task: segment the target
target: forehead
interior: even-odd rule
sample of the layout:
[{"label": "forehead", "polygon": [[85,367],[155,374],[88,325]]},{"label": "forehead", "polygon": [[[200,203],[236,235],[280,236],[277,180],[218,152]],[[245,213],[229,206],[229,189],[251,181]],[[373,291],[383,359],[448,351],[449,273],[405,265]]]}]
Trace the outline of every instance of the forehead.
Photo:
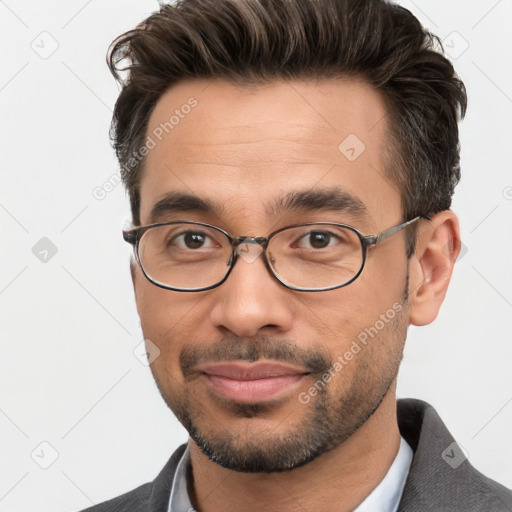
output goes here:
[{"label": "forehead", "polygon": [[360,198],[372,215],[380,215],[383,209],[400,212],[400,196],[396,187],[385,175],[386,136],[388,125],[386,105],[381,95],[368,84],[358,79],[330,79],[316,81],[278,81],[256,86],[238,86],[219,80],[194,80],[181,82],[169,89],[159,100],[150,118],[146,135],[153,140],[154,145],[147,155],[140,185],[141,199],[141,219],[144,224],[154,204],[170,191],[192,194],[223,204],[230,204],[234,213],[262,221],[266,210],[263,206],[296,191],[336,188]]}]

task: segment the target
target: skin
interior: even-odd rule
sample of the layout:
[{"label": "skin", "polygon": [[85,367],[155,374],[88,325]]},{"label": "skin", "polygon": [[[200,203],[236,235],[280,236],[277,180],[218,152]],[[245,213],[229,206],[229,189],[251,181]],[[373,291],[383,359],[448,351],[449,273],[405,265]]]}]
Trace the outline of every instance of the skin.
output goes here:
[{"label": "skin", "polygon": [[[365,268],[357,280],[344,288],[320,293],[300,293],[285,288],[270,275],[261,257],[250,264],[240,258],[227,281],[213,290],[193,293],[175,292],[156,287],[146,279],[137,265],[131,266],[135,295],[144,336],[158,346],[161,355],[150,366],[163,398],[187,428],[194,427],[205,441],[217,446],[229,435],[228,449],[235,459],[253,453],[272,461],[285,437],[307,436],[299,440],[312,443],[306,434],[328,438],[323,449],[305,464],[274,472],[240,472],[213,462],[192,439],[189,443],[194,481],[189,490],[194,507],[202,512],[247,510],[353,510],[382,480],[396,455],[400,441],[396,417],[396,377],[409,324],[426,325],[435,319],[445,295],[460,245],[457,217],[449,210],[419,223],[416,253],[407,261],[404,231],[369,250]],[[193,95],[199,104],[149,152],[140,185],[142,226],[151,223],[151,207],[170,191],[192,194],[223,206],[215,212],[185,211],[167,214],[166,220],[196,220],[216,225],[236,236],[265,236],[275,229],[300,222],[330,221],[351,224],[365,234],[375,234],[402,222],[400,190],[386,178],[384,158],[387,130],[386,105],[380,94],[361,80],[328,80],[313,82],[274,82],[258,87],[236,86],[220,80],[182,82],[169,89],[158,101],[148,127],[148,135]],[[332,379],[324,390],[304,405],[296,396],[307,391],[320,375],[307,375],[296,390],[263,407],[250,408],[218,398],[196,374],[184,375],[179,357],[186,353],[225,355],[227,359],[247,356],[250,347],[265,361],[282,344],[298,354],[320,354],[329,364],[345,353],[361,331],[374,323],[397,302],[402,310]],[[368,209],[365,218],[341,211],[284,211],[271,216],[265,206],[293,191],[340,189],[357,197]],[[351,133],[365,143],[365,149],[355,161],[349,161],[337,147]],[[319,414],[326,423],[325,432],[317,432]]]}]

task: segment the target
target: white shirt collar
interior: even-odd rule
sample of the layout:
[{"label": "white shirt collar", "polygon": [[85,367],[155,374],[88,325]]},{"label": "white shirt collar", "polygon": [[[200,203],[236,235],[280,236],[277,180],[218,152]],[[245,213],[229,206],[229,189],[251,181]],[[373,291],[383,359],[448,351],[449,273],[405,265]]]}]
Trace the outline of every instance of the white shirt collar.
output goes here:
[{"label": "white shirt collar", "polygon": [[413,456],[413,451],[406,441],[401,437],[399,450],[392,464],[384,478],[379,484],[353,512],[374,512],[377,510],[384,512],[395,512],[397,511],[409,471],[410,466]]},{"label": "white shirt collar", "polygon": [[186,448],[177,466],[172,485],[170,498],[168,512],[195,512],[195,510],[192,506],[188,492],[187,483],[187,469],[190,464],[189,448],[187,443]]}]

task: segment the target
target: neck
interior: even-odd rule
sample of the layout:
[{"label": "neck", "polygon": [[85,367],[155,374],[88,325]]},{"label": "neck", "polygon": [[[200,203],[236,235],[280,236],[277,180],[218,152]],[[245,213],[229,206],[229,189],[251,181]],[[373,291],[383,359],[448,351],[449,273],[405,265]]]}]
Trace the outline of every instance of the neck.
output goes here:
[{"label": "neck", "polygon": [[189,441],[190,454],[194,481],[191,497],[194,507],[201,512],[233,512],[241,510],[248,512],[274,511],[287,512],[299,509],[333,512],[351,511],[361,503],[384,478],[398,452],[400,439],[396,415],[395,385],[393,385],[376,411],[353,435],[336,448],[305,465],[287,472],[273,473],[240,473],[221,467],[208,459],[193,441]]}]

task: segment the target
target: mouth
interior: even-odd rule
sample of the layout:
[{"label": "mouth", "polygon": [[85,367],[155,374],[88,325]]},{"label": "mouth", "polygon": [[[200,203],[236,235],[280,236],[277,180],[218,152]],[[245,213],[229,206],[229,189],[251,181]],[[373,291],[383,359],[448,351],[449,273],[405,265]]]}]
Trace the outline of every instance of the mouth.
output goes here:
[{"label": "mouth", "polygon": [[198,370],[211,390],[215,393],[232,400],[243,403],[259,403],[277,399],[297,388],[310,372],[284,364],[259,362],[255,363],[245,363],[241,362],[231,363],[227,362],[200,366]]}]

